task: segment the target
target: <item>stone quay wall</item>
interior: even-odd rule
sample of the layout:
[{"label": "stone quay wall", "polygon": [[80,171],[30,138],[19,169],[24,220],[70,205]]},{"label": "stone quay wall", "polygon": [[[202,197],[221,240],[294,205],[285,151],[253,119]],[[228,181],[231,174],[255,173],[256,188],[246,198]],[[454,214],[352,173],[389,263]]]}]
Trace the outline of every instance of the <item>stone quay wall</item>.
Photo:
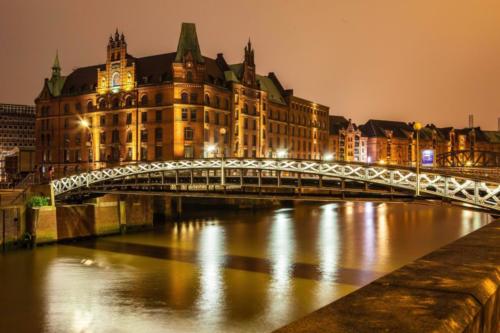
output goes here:
[{"label": "stone quay wall", "polygon": [[366,333],[381,332],[416,333],[435,332],[496,333],[500,332],[500,220],[497,220],[470,234],[435,251],[302,318],[276,331],[276,333],[321,332]]}]

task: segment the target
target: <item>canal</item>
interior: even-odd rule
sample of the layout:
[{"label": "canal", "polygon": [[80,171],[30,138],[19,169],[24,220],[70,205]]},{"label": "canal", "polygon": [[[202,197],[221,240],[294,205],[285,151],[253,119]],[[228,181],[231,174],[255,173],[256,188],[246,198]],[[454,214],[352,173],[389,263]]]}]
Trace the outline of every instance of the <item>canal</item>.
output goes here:
[{"label": "canal", "polygon": [[263,209],[259,211],[227,209],[209,210],[204,208],[186,209],[182,222],[167,224],[151,231],[42,247],[32,250],[11,251],[0,255],[0,332],[269,332],[347,294],[381,276],[488,223],[488,215],[455,207],[409,203],[345,202],[341,203],[309,204],[304,203],[285,208]]}]

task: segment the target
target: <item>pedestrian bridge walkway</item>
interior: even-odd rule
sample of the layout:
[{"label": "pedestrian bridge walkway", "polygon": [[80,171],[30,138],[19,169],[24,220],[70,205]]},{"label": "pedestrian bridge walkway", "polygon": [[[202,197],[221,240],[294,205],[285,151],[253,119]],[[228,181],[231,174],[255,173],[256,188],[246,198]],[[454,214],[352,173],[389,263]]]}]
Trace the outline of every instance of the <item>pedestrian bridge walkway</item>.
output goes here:
[{"label": "pedestrian bridge walkway", "polygon": [[175,160],[133,164],[85,172],[51,181],[51,187],[54,198],[59,199],[76,194],[106,191],[137,191],[137,189],[155,191],[170,191],[175,190],[192,191],[202,188],[208,191],[217,191],[226,194],[233,190],[245,188],[262,189],[278,188],[299,190],[312,188],[346,190],[346,184],[356,187],[361,191],[370,191],[370,186],[401,190],[419,195],[433,196],[464,203],[496,212],[500,212],[500,181],[476,178],[470,176],[448,173],[438,170],[423,170],[417,175],[416,169],[399,167],[354,163],[347,163],[305,160],[230,158],[226,159],[203,159]]}]

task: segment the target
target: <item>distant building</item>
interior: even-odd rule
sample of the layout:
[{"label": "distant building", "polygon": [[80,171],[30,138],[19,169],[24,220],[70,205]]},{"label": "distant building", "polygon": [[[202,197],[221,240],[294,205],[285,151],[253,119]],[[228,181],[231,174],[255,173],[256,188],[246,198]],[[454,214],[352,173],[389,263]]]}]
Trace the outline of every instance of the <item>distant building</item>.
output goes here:
[{"label": "distant building", "polygon": [[370,120],[360,127],[363,136],[367,138],[367,162],[377,163],[405,165],[409,164],[412,159],[413,153],[413,128],[408,124],[403,122],[380,120]]},{"label": "distant building", "polygon": [[254,157],[286,156],[291,158],[320,159],[328,139],[328,107],[295,96],[292,89],[284,89],[275,74],[261,75],[257,73],[253,47],[249,40],[244,50],[243,62],[229,66],[221,53],[215,59],[202,56],[194,24],[183,23],[177,49],[170,53],[137,58],[128,53],[125,36],[117,32],[109,38],[105,63],[76,69],[66,77],[62,75],[58,56],[53,63],[51,79],[46,79],[42,91],[36,100],[37,114],[36,131],[37,163],[55,169],[55,175],[130,162],[219,156]]},{"label": "distant building", "polygon": [[35,106],[12,104],[0,104],[0,182],[6,181],[5,164],[5,156],[15,154],[19,149],[24,148],[33,149],[35,145]]},{"label": "distant building", "polygon": [[351,161],[366,162],[367,152],[367,138],[362,136],[361,130],[349,119],[349,120],[341,116],[329,116],[329,137],[328,146],[334,160],[345,161]]}]

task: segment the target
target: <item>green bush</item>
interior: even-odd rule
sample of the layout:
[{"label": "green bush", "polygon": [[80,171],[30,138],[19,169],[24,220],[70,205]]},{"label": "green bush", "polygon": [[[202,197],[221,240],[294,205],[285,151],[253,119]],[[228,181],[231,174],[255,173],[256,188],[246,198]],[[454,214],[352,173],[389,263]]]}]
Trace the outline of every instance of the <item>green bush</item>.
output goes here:
[{"label": "green bush", "polygon": [[28,203],[28,206],[31,207],[35,207],[48,206],[49,204],[49,199],[48,197],[40,196],[34,196],[32,197],[31,197]]}]

